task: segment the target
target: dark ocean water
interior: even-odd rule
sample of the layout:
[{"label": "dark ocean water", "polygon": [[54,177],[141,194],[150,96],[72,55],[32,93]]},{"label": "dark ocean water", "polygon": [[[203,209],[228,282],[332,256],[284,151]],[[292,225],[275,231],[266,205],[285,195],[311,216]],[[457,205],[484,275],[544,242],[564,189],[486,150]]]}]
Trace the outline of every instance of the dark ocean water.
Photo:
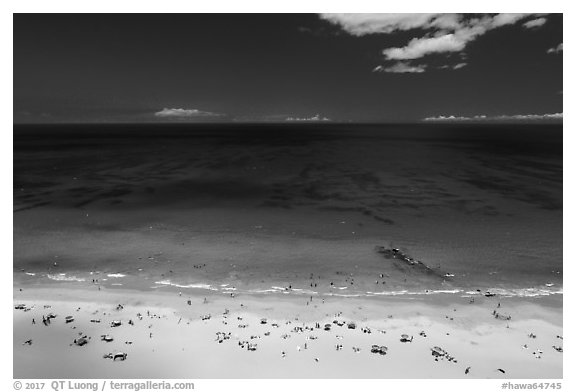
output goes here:
[{"label": "dark ocean water", "polygon": [[[262,275],[279,285],[334,264],[340,269],[353,265],[370,280],[384,263],[373,251],[375,245],[394,246],[463,280],[459,286],[484,285],[542,286],[546,283],[562,287],[562,125],[453,125],[223,124],[73,125],[14,126],[14,268],[44,272],[56,257],[71,271],[84,272],[96,268],[129,270],[136,267],[137,250],[146,248],[146,254],[169,254],[178,244],[194,246],[170,255],[170,260],[189,281],[226,282],[231,279],[254,286]],[[208,260],[216,265],[210,273],[191,270],[190,265]],[[397,287],[411,284],[390,272]],[[151,236],[145,228],[163,228]],[[266,270],[270,259],[276,260],[271,272]],[[411,276],[416,285],[428,281]],[[213,251],[198,251],[201,246]]]}]

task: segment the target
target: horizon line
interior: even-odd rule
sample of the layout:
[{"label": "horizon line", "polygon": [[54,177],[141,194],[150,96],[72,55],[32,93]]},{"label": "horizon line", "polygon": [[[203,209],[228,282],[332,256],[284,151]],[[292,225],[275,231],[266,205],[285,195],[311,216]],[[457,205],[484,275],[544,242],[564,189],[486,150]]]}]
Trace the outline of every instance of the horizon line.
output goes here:
[{"label": "horizon line", "polygon": [[258,124],[289,125],[319,125],[323,126],[338,125],[390,125],[394,124],[433,125],[453,125],[478,124],[563,124],[563,119],[514,120],[483,120],[451,121],[427,121],[423,120],[409,121],[309,121],[144,121],[140,122],[124,121],[65,121],[43,122],[13,122],[13,126],[26,125],[234,125],[249,124],[254,125]]}]

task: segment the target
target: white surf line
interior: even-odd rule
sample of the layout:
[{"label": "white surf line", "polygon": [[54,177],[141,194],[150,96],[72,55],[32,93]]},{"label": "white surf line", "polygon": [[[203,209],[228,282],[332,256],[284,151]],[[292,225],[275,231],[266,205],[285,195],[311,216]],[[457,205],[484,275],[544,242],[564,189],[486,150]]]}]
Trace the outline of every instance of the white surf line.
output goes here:
[{"label": "white surf line", "polygon": [[[181,288],[198,289],[222,292],[227,293],[234,291],[240,294],[278,294],[307,296],[311,295],[353,297],[402,296],[443,295],[441,294],[461,294],[461,297],[482,296],[488,294],[492,294],[504,297],[538,297],[563,294],[562,288],[554,290],[547,287],[538,287],[511,289],[494,288],[486,289],[479,291],[465,290],[460,288],[431,290],[432,289],[418,290],[399,290],[376,292],[369,291],[365,292],[350,292],[341,294],[332,292],[322,293],[310,290],[298,288],[291,289],[286,287],[273,286],[268,289],[239,289],[235,287],[231,287],[220,285],[220,289],[209,284],[205,283],[199,283],[183,284],[175,283],[169,280],[161,280],[154,283],[160,286],[154,286],[151,288],[159,288],[169,286]],[[62,277],[57,280],[75,280],[80,279],[73,277]],[[336,289],[341,290],[347,289],[347,287],[336,287]]]},{"label": "white surf line", "polygon": [[107,274],[108,277],[115,278],[121,278],[127,276],[124,274],[118,273],[115,273],[111,274]]},{"label": "white surf line", "polygon": [[456,294],[461,292],[464,290],[458,289],[454,289],[452,290],[429,290],[424,294]]},{"label": "white surf line", "polygon": [[318,293],[312,290],[306,289],[294,288],[289,290],[293,291],[297,294],[304,294],[308,295],[312,294],[316,294]]},{"label": "white surf line", "polygon": [[323,294],[327,296],[345,297],[365,297],[369,295],[363,294],[347,294],[329,293]]},{"label": "white surf line", "polygon": [[84,278],[79,278],[75,276],[68,276],[67,277],[65,273],[61,273],[57,275],[51,274],[46,274],[46,278],[57,281],[74,281],[83,282],[87,280]]},{"label": "white surf line", "polygon": [[156,284],[168,286],[172,286],[182,288],[204,289],[206,290],[219,291],[218,288],[216,288],[208,284],[201,283],[197,284],[180,284],[174,283],[169,280],[160,280],[162,281],[153,282]]},{"label": "white surf line", "polygon": [[563,295],[563,288],[553,290],[545,288],[529,287],[531,288],[506,289],[496,288],[492,288],[484,291],[490,293],[505,297],[538,297],[554,295]]},{"label": "white surf line", "polygon": [[282,288],[273,287],[268,289],[264,289],[256,288],[258,289],[239,290],[239,292],[252,293],[267,293],[265,292],[274,293],[282,292],[286,291]]}]

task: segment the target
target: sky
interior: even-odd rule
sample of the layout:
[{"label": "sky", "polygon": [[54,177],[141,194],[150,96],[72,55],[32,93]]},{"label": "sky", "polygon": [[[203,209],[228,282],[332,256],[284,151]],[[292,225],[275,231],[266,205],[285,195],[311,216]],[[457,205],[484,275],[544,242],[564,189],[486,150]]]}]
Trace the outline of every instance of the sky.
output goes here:
[{"label": "sky", "polygon": [[14,123],[97,122],[331,121],[340,122],[497,121],[556,121],[562,119],[563,85],[563,19],[561,14],[14,14]]}]

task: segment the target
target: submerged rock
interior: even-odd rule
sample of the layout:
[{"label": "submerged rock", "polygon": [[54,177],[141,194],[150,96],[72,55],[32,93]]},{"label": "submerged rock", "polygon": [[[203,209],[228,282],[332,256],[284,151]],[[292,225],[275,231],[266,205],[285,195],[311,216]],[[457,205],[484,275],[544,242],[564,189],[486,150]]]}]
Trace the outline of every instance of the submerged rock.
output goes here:
[{"label": "submerged rock", "polygon": [[395,264],[400,270],[406,271],[405,267],[407,267],[411,270],[432,275],[443,280],[451,280],[453,274],[443,272],[438,269],[433,269],[424,263],[409,256],[397,248],[388,248],[384,246],[376,246],[375,248],[376,252],[384,256],[385,258],[400,262]]}]

